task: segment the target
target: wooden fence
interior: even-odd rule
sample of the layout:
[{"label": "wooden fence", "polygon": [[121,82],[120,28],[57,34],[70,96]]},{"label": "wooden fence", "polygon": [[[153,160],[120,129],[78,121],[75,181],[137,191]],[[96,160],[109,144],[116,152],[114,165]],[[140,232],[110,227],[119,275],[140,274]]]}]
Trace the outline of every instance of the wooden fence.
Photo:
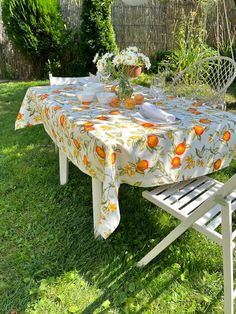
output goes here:
[{"label": "wooden fence", "polygon": [[[112,7],[112,20],[118,45],[121,48],[131,45],[137,46],[145,53],[149,55],[158,50],[165,51],[176,47],[176,36],[179,23],[187,19],[191,13],[197,11],[198,16],[201,16],[201,1],[191,0],[148,0],[148,3],[142,6],[127,6],[120,0],[114,0]],[[10,76],[26,79],[30,76],[30,67],[17,50],[13,49],[4,33],[0,17],[0,78],[4,78]],[[75,28],[79,28],[82,0],[60,0],[62,14],[65,19],[67,24]],[[213,5],[209,7],[207,25],[209,42],[215,44],[216,42],[216,7]],[[226,0],[231,32],[231,36],[235,36],[236,32],[236,8],[233,0]],[[220,14],[220,39],[222,45],[227,39],[226,23],[224,17],[222,3],[219,8]],[[208,0],[208,3],[215,2],[212,0]]]}]

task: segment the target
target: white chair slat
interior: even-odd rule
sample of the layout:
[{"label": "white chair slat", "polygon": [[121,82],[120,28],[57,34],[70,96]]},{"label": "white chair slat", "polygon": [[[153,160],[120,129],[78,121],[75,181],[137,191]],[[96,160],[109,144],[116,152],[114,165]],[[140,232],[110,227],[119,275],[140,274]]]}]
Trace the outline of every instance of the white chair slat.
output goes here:
[{"label": "white chair slat", "polygon": [[174,201],[172,202],[171,202],[173,198],[172,196],[171,198],[166,200],[168,204],[175,208],[179,208],[184,206],[185,205],[193,199],[194,199],[203,191],[213,184],[208,180],[206,180],[205,178],[203,179],[197,183],[198,182],[194,182],[185,187],[182,191],[179,192],[182,192],[175,195],[179,197]]},{"label": "white chair slat", "polygon": [[216,204],[218,205],[215,206],[209,211],[201,218],[200,218],[198,222],[203,225],[205,225],[220,212],[221,208],[220,205]]},{"label": "white chair slat", "polygon": [[[171,185],[172,187],[172,184],[167,184],[169,185],[163,185],[159,187],[158,187],[155,189],[149,192],[151,195],[157,195],[168,189]],[[175,186],[179,183],[173,185],[175,185]]]},{"label": "white chair slat", "polygon": [[163,199],[163,200],[174,194],[176,192],[183,189],[186,186],[190,184],[193,180],[189,180],[191,181],[187,181],[179,182],[180,183],[170,185],[168,189],[167,189],[159,195],[159,199]]},{"label": "white chair slat", "polygon": [[[190,212],[199,206],[199,205],[205,201],[223,185],[221,184],[216,184],[213,186],[210,185],[215,183],[208,181],[203,185],[198,188],[200,189],[197,189],[182,199],[178,203],[179,208],[186,204],[181,210],[185,213],[187,214],[192,213]],[[210,187],[210,186],[212,187],[208,190],[206,189]],[[195,199],[193,198],[196,196],[197,196]],[[190,202],[189,204],[186,203]]]},{"label": "white chair slat", "polygon": [[189,184],[183,189],[178,191],[178,192],[167,199],[166,200],[167,203],[170,204],[171,204],[177,201],[182,197],[191,191],[196,188],[204,182],[205,182],[209,179],[206,177],[202,177],[198,179],[193,181],[187,181]]}]

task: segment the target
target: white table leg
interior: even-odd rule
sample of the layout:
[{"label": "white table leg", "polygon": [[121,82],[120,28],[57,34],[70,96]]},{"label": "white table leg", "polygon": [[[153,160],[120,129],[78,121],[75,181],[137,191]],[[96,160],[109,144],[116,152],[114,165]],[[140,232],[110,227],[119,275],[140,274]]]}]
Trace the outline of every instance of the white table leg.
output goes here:
[{"label": "white table leg", "polygon": [[98,225],[100,212],[102,197],[102,182],[95,178],[92,178],[92,187],[93,205],[93,216],[94,228],[94,232],[95,238],[99,236],[98,235],[96,228]]},{"label": "white table leg", "polygon": [[60,179],[60,184],[63,185],[67,183],[68,181],[68,167],[69,165],[67,157],[61,149],[59,149],[59,163]]}]

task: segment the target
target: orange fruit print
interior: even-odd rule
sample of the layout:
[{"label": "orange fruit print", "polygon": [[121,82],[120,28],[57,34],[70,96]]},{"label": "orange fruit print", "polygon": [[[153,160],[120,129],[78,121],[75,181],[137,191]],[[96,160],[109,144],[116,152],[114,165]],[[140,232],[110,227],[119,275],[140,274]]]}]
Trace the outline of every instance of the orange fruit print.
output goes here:
[{"label": "orange fruit print", "polygon": [[142,123],[141,125],[144,127],[150,128],[156,126],[154,124],[150,123]]},{"label": "orange fruit print", "polygon": [[181,165],[181,161],[180,157],[177,156],[173,158],[172,161],[172,167],[175,168],[179,167]]},{"label": "orange fruit print", "polygon": [[196,112],[198,110],[195,108],[188,108],[187,111],[192,112]]},{"label": "orange fruit print", "polygon": [[66,116],[62,115],[60,117],[60,124],[63,126],[65,123],[65,117]]},{"label": "orange fruit print", "polygon": [[82,104],[84,105],[88,105],[92,102],[88,101],[82,101]]},{"label": "orange fruit print", "polygon": [[103,121],[110,119],[108,117],[104,116],[97,116],[99,117],[95,117],[99,120],[105,120]]},{"label": "orange fruit print", "polygon": [[231,137],[231,133],[229,131],[225,131],[223,135],[223,140],[225,141],[229,141]]},{"label": "orange fruit print", "polygon": [[111,155],[111,161],[112,165],[114,165],[116,161],[116,154],[114,151]]},{"label": "orange fruit print", "polygon": [[85,127],[90,127],[94,125],[92,122],[87,122],[82,125]]},{"label": "orange fruit print", "polygon": [[83,129],[87,132],[95,130],[95,128],[91,126],[92,127],[86,127]]},{"label": "orange fruit print", "polygon": [[77,139],[73,139],[73,142],[75,146],[79,149],[80,147],[80,145]]},{"label": "orange fruit print", "polygon": [[62,109],[61,108],[61,106],[54,106],[53,109],[55,111]]},{"label": "orange fruit print", "polygon": [[142,172],[146,170],[148,168],[149,164],[147,160],[142,160],[138,162],[136,166],[138,170],[142,171]]},{"label": "orange fruit print", "polygon": [[86,155],[84,155],[83,160],[85,166],[88,167],[89,163]]},{"label": "orange fruit print", "polygon": [[211,123],[212,121],[207,118],[202,118],[204,119],[200,119],[199,122],[202,123]]},{"label": "orange fruit print", "polygon": [[109,112],[111,113],[109,114],[116,115],[120,114],[120,111],[118,110],[114,110]]},{"label": "orange fruit print", "polygon": [[42,94],[40,97],[41,101],[42,100],[46,99],[49,95],[47,94]]},{"label": "orange fruit print", "polygon": [[155,135],[149,135],[147,138],[147,143],[150,148],[153,148],[157,146],[159,142],[158,137]]},{"label": "orange fruit print", "polygon": [[105,159],[106,155],[106,154],[102,147],[98,146],[96,146],[96,152],[99,157],[103,159]]},{"label": "orange fruit print", "polygon": [[193,127],[195,131],[195,133],[199,136],[200,136],[204,133],[205,129],[205,127],[199,126],[195,126]]},{"label": "orange fruit print", "polygon": [[215,161],[217,162],[214,163],[214,170],[219,170],[221,166],[222,162],[222,161],[223,160],[219,159]]},{"label": "orange fruit print", "polygon": [[49,111],[48,107],[45,107],[45,114],[47,118],[48,116]]},{"label": "orange fruit print", "polygon": [[176,149],[176,153],[177,155],[181,155],[185,152],[186,148],[186,147],[185,143],[181,143],[177,145]]},{"label": "orange fruit print", "polygon": [[197,115],[202,114],[202,113],[196,110],[197,111],[193,111],[192,109],[191,113]]},{"label": "orange fruit print", "polygon": [[21,119],[23,115],[19,112],[17,116],[17,120],[21,120]]}]

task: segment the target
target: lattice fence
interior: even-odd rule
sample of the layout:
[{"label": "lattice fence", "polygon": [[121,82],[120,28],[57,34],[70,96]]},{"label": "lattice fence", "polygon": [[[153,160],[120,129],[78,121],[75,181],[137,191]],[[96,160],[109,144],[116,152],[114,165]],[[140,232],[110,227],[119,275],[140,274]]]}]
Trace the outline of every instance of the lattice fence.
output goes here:
[{"label": "lattice fence", "polygon": [[[191,11],[195,11],[198,1],[194,0],[148,0],[147,4],[143,6],[127,6],[120,0],[114,0],[112,8],[112,20],[118,45],[121,48],[131,45],[135,45],[141,48],[142,51],[150,55],[157,50],[165,51],[173,48],[176,44],[175,37],[179,23],[185,19],[189,15]],[[9,72],[21,78],[27,78],[30,72],[30,68],[18,52],[12,48],[3,32],[0,15],[0,78],[4,78]],[[72,27],[79,28],[80,22],[80,16],[82,0],[60,0],[62,14],[68,24]],[[209,34],[208,39],[211,43],[215,43],[216,27],[216,11],[213,7],[209,13],[208,26],[208,30]],[[227,5],[232,36],[236,36],[236,8],[233,0],[227,0]],[[226,32],[226,24],[223,15],[223,11],[221,7],[220,28],[221,41],[224,42],[227,37]]]}]

